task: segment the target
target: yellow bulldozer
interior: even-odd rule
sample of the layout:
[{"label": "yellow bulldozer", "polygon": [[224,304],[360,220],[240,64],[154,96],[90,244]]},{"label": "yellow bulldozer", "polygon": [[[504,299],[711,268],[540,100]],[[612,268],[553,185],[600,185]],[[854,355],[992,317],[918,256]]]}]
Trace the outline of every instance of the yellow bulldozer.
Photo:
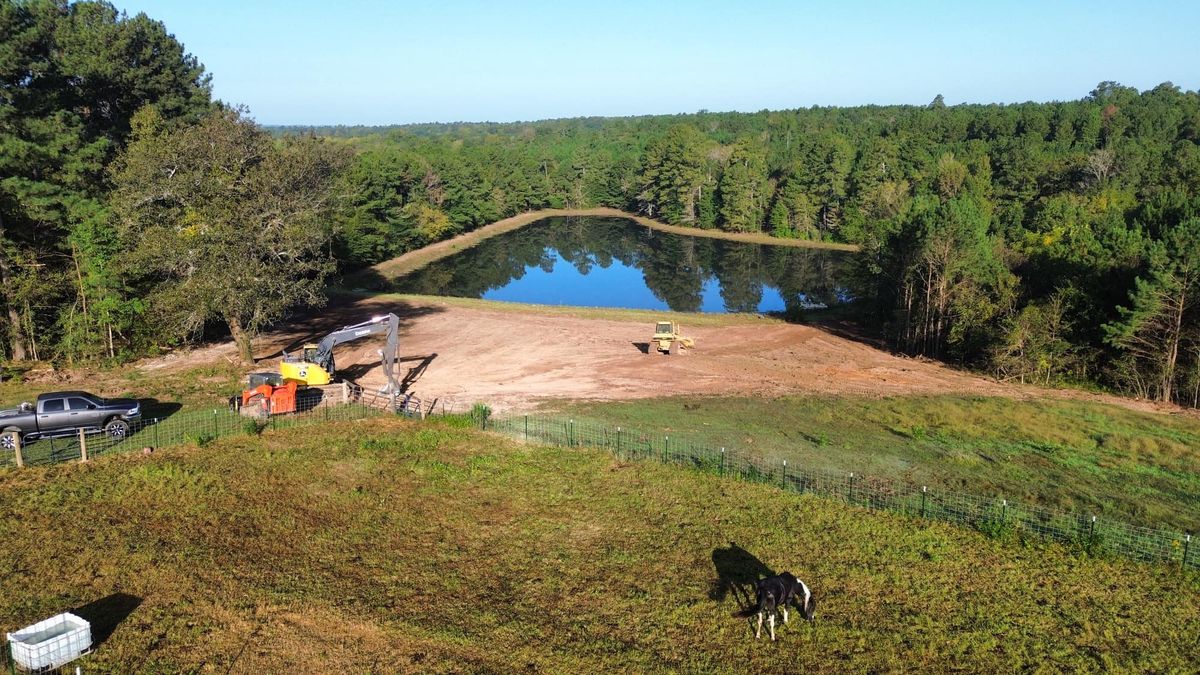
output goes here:
[{"label": "yellow bulldozer", "polygon": [[657,321],[652,339],[647,350],[648,354],[662,353],[676,355],[694,347],[695,342],[692,338],[684,337],[677,322],[673,321]]}]

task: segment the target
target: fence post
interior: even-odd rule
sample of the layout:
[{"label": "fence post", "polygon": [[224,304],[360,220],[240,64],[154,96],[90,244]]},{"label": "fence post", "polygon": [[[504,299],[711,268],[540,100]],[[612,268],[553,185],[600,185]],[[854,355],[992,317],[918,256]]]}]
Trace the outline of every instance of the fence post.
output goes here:
[{"label": "fence post", "polygon": [[1094,547],[1095,539],[1095,530],[1097,518],[1094,514],[1091,518],[1089,531],[1088,550],[1089,556],[1092,552],[1092,548]]},{"label": "fence post", "polygon": [[665,464],[667,460],[669,444],[669,436],[664,436],[664,443],[662,455],[662,462]]},{"label": "fence post", "polygon": [[1007,520],[1007,500],[1003,498],[1002,503],[1002,514],[1001,523],[1002,525],[1006,524]]},{"label": "fence post", "polygon": [[574,423],[573,419],[569,419],[568,424],[568,447],[575,447],[576,444],[575,439],[574,427]]},{"label": "fence post", "polygon": [[850,504],[853,504],[854,499],[853,495],[854,479],[854,474],[852,471],[849,475],[849,481],[848,500]]},{"label": "fence post", "polygon": [[12,432],[12,435],[14,443],[14,455],[17,468],[23,468],[24,464],[22,449],[22,439],[19,432]]},{"label": "fence post", "polygon": [[349,384],[344,381],[341,384],[342,404],[348,404],[350,396],[349,391]]},{"label": "fence post", "polygon": [[526,443],[528,443],[529,437],[529,417],[527,413],[524,417],[524,439]]},{"label": "fence post", "polygon": [[85,464],[88,460],[88,455],[86,437],[83,429],[81,427],[78,431],[81,457],[80,455],[80,462]]},{"label": "fence post", "polygon": [[214,409],[213,412],[213,434],[215,440],[218,434],[218,421],[217,417],[218,411]]},{"label": "fence post", "polygon": [[1186,565],[1189,551],[1191,538],[1191,534],[1186,534],[1185,539],[1183,550],[1183,554],[1181,560],[1181,569],[1186,569]]},{"label": "fence post", "polygon": [[921,504],[921,509],[920,514],[922,518],[926,518],[926,508],[927,486],[922,485]]},{"label": "fence post", "polygon": [[153,422],[154,426],[154,434],[155,442],[154,444],[155,448],[160,447],[159,438],[159,419],[155,418]]},{"label": "fence post", "polygon": [[616,429],[616,440],[617,454],[618,458],[621,458],[621,433],[622,429],[619,425]]},{"label": "fence post", "polygon": [[782,483],[781,487],[785,490],[787,489],[787,460],[785,459],[782,463],[782,470],[781,483]]},{"label": "fence post", "polygon": [[725,449],[723,446],[720,450],[720,475],[723,476],[725,475]]}]

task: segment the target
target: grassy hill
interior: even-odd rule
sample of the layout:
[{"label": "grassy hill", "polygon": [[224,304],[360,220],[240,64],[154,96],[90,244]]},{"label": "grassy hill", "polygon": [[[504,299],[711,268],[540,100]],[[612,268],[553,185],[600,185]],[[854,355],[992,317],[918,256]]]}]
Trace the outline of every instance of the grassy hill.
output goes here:
[{"label": "grassy hill", "polygon": [[[948,526],[919,522],[650,463],[621,463],[606,452],[526,446],[445,423],[418,425],[397,419],[377,419],[247,437],[135,456],[0,474],[0,628],[9,630],[69,608],[82,608],[106,639],[84,668],[94,671],[511,671],[584,672],[644,670],[790,672],[809,670],[1188,670],[1200,635],[1200,583],[1171,569],[1078,557],[1057,547],[1021,547]],[[776,644],[754,640],[729,582],[766,570],[791,570],[812,584],[819,598],[817,627],[788,625]]]},{"label": "grassy hill", "polygon": [[1017,400],[1011,398],[944,395],[875,397],[829,396],[793,396],[770,399],[743,397],[679,397],[608,403],[579,403],[566,406],[564,412],[583,424],[617,425],[713,447],[726,447],[771,459],[787,459],[794,467],[850,471],[877,477],[900,478],[935,488],[1009,499],[1026,505],[1049,506],[1147,526],[1172,528],[1180,532],[1200,532],[1200,452],[1200,420],[1193,416],[1143,413],[1103,403],[1049,398]]}]

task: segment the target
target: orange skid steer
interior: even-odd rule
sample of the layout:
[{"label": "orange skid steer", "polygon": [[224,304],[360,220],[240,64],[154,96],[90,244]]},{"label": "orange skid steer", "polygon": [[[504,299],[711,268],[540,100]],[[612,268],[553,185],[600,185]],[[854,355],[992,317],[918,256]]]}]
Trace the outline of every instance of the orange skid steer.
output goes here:
[{"label": "orange skid steer", "polygon": [[271,415],[296,412],[297,407],[297,399],[298,383],[294,381],[288,381],[276,384],[270,380],[278,381],[278,375],[271,373],[256,373],[251,375],[251,388],[242,392],[241,409],[246,410],[259,410],[262,414]]}]

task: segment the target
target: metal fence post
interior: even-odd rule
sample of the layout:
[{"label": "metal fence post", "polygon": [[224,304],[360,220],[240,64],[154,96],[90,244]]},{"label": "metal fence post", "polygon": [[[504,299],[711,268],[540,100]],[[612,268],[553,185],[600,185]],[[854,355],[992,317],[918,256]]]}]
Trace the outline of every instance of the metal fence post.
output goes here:
[{"label": "metal fence post", "polygon": [[669,436],[664,436],[664,443],[662,457],[662,462],[666,464],[668,454],[669,442]]},{"label": "metal fence post", "polygon": [[213,435],[215,439],[218,434],[218,421],[217,417],[218,411],[214,409],[213,412]]},{"label": "metal fence post", "polygon": [[723,476],[725,475],[725,449],[723,446],[720,450],[720,475]]},{"label": "metal fence post", "polygon": [[622,429],[619,425],[616,429],[616,439],[617,455],[619,459],[621,456],[621,433]]},{"label": "metal fence post", "polygon": [[527,413],[524,417],[524,439],[527,444],[529,437],[529,417]]},{"label": "metal fence post", "polygon": [[787,488],[787,461],[785,458],[782,463],[781,487],[786,490]]},{"label": "metal fence post", "polygon": [[1002,512],[1001,525],[1006,524],[1007,520],[1007,500],[1003,498],[1002,503]]},{"label": "metal fence post", "polygon": [[921,509],[920,514],[922,518],[926,518],[926,508],[927,486],[922,485],[921,502]]},{"label": "metal fence post", "polygon": [[854,498],[854,494],[853,490],[854,486],[854,474],[852,471],[849,475],[849,479],[848,500],[850,504],[853,504]]},{"label": "metal fence post", "polygon": [[158,448],[160,446],[159,439],[159,424],[160,420],[156,417],[153,422],[154,426],[154,430],[155,448]]},{"label": "metal fence post", "polygon": [[1187,534],[1185,537],[1183,552],[1180,565],[1181,569],[1186,569],[1186,565],[1189,551],[1191,538],[1191,534]]}]

